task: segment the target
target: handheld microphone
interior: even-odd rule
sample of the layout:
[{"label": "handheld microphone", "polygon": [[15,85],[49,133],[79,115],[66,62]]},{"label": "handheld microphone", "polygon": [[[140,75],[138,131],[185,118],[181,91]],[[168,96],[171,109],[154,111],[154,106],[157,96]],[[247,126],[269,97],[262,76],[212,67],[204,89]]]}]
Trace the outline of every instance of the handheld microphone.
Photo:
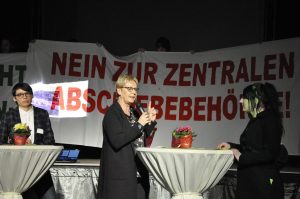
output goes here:
[{"label": "handheld microphone", "polygon": [[137,100],[135,103],[136,104],[136,108],[141,112],[139,113],[144,113],[145,111],[141,104],[141,102],[140,104]]},{"label": "handheld microphone", "polygon": [[[145,112],[145,111],[140,102],[136,101],[135,104],[136,104],[136,108],[140,111],[141,114]],[[151,121],[147,124],[151,125]]]}]

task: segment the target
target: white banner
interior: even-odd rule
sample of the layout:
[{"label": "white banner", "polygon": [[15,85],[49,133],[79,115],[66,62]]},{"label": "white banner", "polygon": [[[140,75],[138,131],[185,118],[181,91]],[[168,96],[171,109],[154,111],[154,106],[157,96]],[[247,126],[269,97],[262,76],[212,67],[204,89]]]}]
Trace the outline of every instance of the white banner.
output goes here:
[{"label": "white banner", "polygon": [[138,77],[140,90],[138,98],[145,108],[148,101],[152,100],[152,104],[158,111],[158,122],[157,129],[152,146],[171,146],[171,132],[174,128],[184,125],[190,125],[197,134],[192,147],[215,148],[218,143],[222,141],[238,142],[240,135],[248,120],[239,103],[240,96],[244,87],[254,82],[269,82],[275,84],[281,97],[285,134],[283,140],[291,154],[300,154],[299,113],[300,105],[295,103],[299,93],[300,37],[295,39],[283,40],[196,53],[192,54],[188,52],[141,52],[125,57],[116,57],[110,54],[104,47],[94,44],[44,41],[40,40],[30,44],[27,59],[27,69],[24,80],[34,86],[35,104],[49,111],[57,142],[102,147],[102,122],[103,116],[108,106],[112,104],[115,88],[115,82],[120,74],[127,73]]},{"label": "white banner", "polygon": [[26,66],[26,53],[17,53],[1,54],[0,52],[0,107],[0,119],[4,113],[10,108],[8,107],[14,107],[15,103],[12,98],[11,90],[13,85],[18,82],[23,82],[27,67]]}]

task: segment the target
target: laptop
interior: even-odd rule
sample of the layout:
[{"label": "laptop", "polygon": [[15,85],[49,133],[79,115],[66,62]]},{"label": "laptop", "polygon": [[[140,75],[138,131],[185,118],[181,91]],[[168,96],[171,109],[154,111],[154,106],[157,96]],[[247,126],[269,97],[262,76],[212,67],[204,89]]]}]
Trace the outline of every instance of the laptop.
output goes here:
[{"label": "laptop", "polygon": [[75,162],[77,161],[80,150],[78,149],[63,149],[60,153],[57,159],[56,158],[56,162]]}]

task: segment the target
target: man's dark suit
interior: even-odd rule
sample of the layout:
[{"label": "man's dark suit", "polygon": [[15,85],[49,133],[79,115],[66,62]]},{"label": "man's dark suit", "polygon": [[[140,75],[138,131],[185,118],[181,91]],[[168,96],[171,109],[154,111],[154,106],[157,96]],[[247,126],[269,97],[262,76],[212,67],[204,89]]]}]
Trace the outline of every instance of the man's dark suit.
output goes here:
[{"label": "man's dark suit", "polygon": [[[137,124],[131,125],[118,102],[115,102],[108,110],[103,120],[103,132],[104,136],[101,159],[101,164],[99,180],[98,198],[107,199],[137,199],[137,167],[135,158],[136,158],[133,145],[134,140],[141,136],[141,129],[139,129]],[[146,125],[144,130],[147,136],[150,134],[157,122],[152,122],[151,125]]]},{"label": "man's dark suit", "polygon": [[[34,144],[43,145],[53,145],[55,142],[54,136],[51,125],[48,112],[45,110],[37,107],[33,107],[34,115],[34,130],[30,133],[34,133]],[[4,116],[1,121],[0,126],[0,144],[8,144],[8,137],[12,127],[17,123],[21,123],[20,113],[18,107],[14,108],[10,108],[8,112]],[[37,183],[26,192],[22,194],[24,199],[28,198],[32,199],[32,190],[41,197],[51,186],[52,188],[53,184],[50,172],[48,171]],[[37,133],[37,129],[43,129],[43,134]]]},{"label": "man's dark suit", "polygon": [[[37,107],[33,107],[34,109],[34,131],[31,131],[31,133],[34,133],[34,144],[43,145],[52,145],[55,143],[54,136],[51,125],[48,112],[45,110]],[[15,108],[10,108],[8,112],[6,113],[1,121],[0,128],[0,144],[7,144],[8,140],[8,136],[10,132],[12,127],[17,123],[21,123],[20,113],[19,112],[19,108],[17,107]],[[37,133],[37,129],[43,129],[43,134]]]}]

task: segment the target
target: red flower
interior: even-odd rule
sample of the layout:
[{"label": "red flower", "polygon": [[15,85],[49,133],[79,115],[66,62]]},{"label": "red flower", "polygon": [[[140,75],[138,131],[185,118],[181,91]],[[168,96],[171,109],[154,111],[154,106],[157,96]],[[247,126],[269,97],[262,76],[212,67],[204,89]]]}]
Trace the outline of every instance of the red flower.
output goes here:
[{"label": "red flower", "polygon": [[185,125],[187,126],[182,126],[177,128],[172,131],[172,136],[176,137],[174,138],[179,138],[184,136],[192,134],[191,135],[194,137],[196,137],[196,135],[193,131],[191,126],[189,125]]}]

